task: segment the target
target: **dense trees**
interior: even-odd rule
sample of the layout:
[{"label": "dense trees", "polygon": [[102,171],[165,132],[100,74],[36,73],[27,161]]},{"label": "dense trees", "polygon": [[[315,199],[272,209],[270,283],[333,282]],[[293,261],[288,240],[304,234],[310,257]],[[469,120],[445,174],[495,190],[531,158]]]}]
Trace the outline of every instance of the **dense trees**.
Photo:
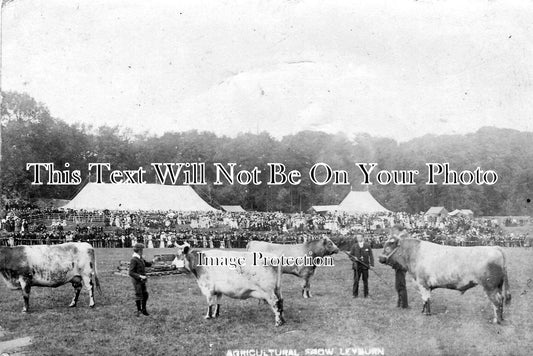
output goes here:
[{"label": "dense trees", "polygon": [[[71,169],[81,169],[85,184],[88,178],[88,162],[109,162],[114,169],[135,169],[142,166],[148,171],[147,182],[155,182],[151,162],[206,162],[208,185],[193,187],[201,196],[213,204],[241,204],[247,209],[290,212],[305,210],[311,205],[339,203],[349,190],[367,189],[360,184],[364,178],[355,162],[378,162],[376,170],[387,169],[419,170],[415,185],[407,186],[373,184],[369,189],[381,203],[391,210],[418,212],[434,205],[443,205],[449,209],[469,208],[482,215],[532,214],[533,210],[526,199],[533,199],[533,133],[487,127],[468,135],[428,135],[403,143],[362,134],[351,137],[341,134],[305,131],[276,140],[266,132],[240,134],[233,138],[216,135],[210,132],[169,132],[159,137],[142,134],[135,135],[119,127],[95,127],[80,125],[70,125],[52,117],[46,107],[25,94],[9,92],[4,94],[2,112],[3,158],[1,174],[3,196],[9,200],[29,200],[40,197],[70,199],[83,186],[31,186],[31,173],[25,169],[28,162],[53,162],[58,169],[63,169],[68,161]],[[426,185],[426,162],[448,163],[456,171],[473,170],[478,166],[485,170],[492,169],[498,173],[499,181],[493,186],[462,186]],[[262,185],[213,185],[216,161],[223,164],[235,161],[237,169],[251,169],[256,166],[262,170]],[[312,183],[308,176],[309,169],[317,162],[325,162],[334,169],[347,170],[351,184],[320,186]],[[302,182],[298,185],[266,186],[268,162],[284,163],[288,169],[302,172]]]}]

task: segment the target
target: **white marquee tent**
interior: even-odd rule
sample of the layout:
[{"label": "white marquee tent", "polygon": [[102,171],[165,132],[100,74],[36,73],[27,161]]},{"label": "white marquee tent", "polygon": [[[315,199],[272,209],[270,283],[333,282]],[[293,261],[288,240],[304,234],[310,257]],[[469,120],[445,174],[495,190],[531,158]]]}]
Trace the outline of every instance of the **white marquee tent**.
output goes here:
[{"label": "white marquee tent", "polygon": [[351,191],[338,206],[337,209],[339,211],[361,213],[388,212],[391,212],[384,207],[367,191]]},{"label": "white marquee tent", "polygon": [[66,205],[62,207],[66,209],[105,210],[133,210],[156,211],[214,211],[216,210],[207,203],[193,190],[191,186],[181,186],[154,184],[105,184],[89,183]]}]

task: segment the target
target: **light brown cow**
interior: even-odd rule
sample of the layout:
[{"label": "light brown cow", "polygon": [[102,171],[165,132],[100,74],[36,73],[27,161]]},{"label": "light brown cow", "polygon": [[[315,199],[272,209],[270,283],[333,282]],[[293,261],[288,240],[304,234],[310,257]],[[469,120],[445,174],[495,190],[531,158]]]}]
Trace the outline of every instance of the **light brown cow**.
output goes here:
[{"label": "light brown cow", "polygon": [[[310,241],[300,244],[277,244],[260,241],[250,241],[247,245],[247,251],[267,252],[278,256],[283,256],[293,258],[301,258],[309,255],[312,259],[317,257],[322,258],[339,252],[338,247],[327,237]],[[310,279],[314,274],[317,265],[297,265],[296,263],[291,265],[285,264],[282,269],[282,273],[296,275],[304,280],[302,287],[302,296],[305,298],[311,298],[310,287]]]}]

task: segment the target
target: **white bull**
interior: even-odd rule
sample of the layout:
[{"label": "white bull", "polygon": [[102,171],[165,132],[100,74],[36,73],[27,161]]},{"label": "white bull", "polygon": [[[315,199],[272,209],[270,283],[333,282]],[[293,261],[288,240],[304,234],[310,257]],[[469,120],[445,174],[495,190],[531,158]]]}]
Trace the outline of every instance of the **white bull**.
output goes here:
[{"label": "white bull", "polygon": [[479,284],[483,287],[494,308],[494,323],[500,323],[503,318],[503,303],[508,304],[511,299],[507,274],[505,254],[501,248],[488,246],[468,247],[462,247],[444,246],[429,242],[410,238],[402,239],[394,237],[385,242],[383,253],[379,258],[380,262],[391,265],[396,268],[407,270],[417,284],[424,303],[423,310],[428,316],[431,312],[430,305],[431,290],[438,288],[444,288],[457,290],[463,293]]}]

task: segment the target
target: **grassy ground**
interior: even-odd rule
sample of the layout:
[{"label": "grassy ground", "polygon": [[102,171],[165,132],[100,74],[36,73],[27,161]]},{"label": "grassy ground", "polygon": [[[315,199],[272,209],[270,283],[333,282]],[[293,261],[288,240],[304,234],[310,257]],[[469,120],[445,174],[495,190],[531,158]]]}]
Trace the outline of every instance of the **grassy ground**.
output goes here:
[{"label": "grassy ground", "polygon": [[[220,318],[215,320],[203,320],[206,304],[193,277],[189,275],[154,277],[149,280],[149,309],[151,317],[133,317],[132,287],[129,278],[111,274],[119,260],[128,260],[131,252],[125,249],[97,249],[98,267],[104,293],[103,297],[97,294],[97,308],[88,309],[87,291],[82,293],[78,309],[67,308],[74,291],[69,284],[56,289],[33,288],[31,300],[32,313],[21,314],[22,298],[19,292],[0,287],[0,325],[14,337],[31,336],[35,339],[28,352],[37,355],[225,355],[228,349],[296,349],[301,356],[308,348],[333,348],[340,355],[342,349],[353,347],[383,347],[386,355],[529,355],[533,347],[533,281],[533,250],[510,248],[506,250],[513,300],[511,306],[504,311],[506,319],[503,325],[497,326],[487,323],[492,316],[492,309],[481,288],[477,287],[461,295],[456,291],[434,290],[432,309],[435,315],[428,317],[420,313],[422,304],[412,282],[407,280],[411,310],[397,310],[393,270],[383,265],[376,266],[386,283],[380,282],[374,274],[370,274],[370,299],[351,299],[352,270],[350,261],[342,254],[335,256],[335,267],[319,269],[312,283],[313,299],[305,300],[300,297],[300,281],[293,276],[283,275],[283,290],[287,324],[277,329],[274,325],[274,317],[267,305],[258,305],[256,300],[243,301],[224,298]],[[147,251],[147,257],[171,251],[155,249]]]}]

